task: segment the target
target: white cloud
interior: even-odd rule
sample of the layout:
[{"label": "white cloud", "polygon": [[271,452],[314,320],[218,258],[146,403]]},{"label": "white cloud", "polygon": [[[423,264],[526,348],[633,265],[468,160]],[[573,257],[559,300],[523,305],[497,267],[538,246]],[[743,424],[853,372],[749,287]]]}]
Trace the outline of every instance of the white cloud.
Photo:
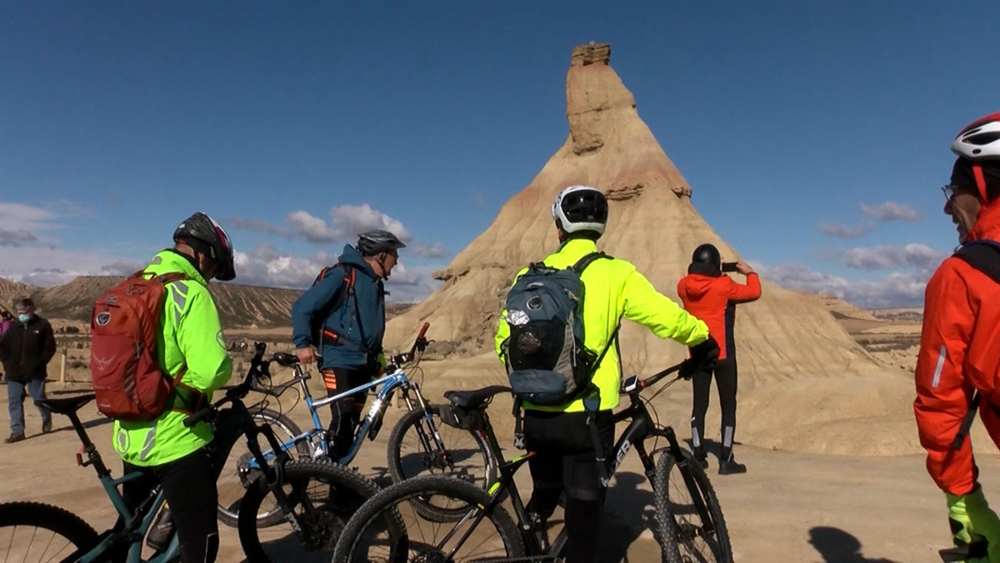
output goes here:
[{"label": "white cloud", "polygon": [[932,272],[947,257],[948,253],[936,251],[925,245],[917,243],[913,243],[900,247],[887,246],[867,247],[861,247],[848,250],[843,254],[843,261],[846,266],[854,269],[871,270],[891,269],[905,267],[912,268],[924,272]]},{"label": "white cloud", "polygon": [[20,246],[22,243],[34,241],[38,240],[36,236],[25,229],[9,230],[0,228],[0,246]]},{"label": "white cloud", "polygon": [[[295,289],[305,289],[310,286],[321,269],[336,262],[336,258],[321,253],[309,258],[298,257],[281,251],[269,244],[261,244],[249,253],[237,251],[235,255],[235,264],[237,272],[236,283],[273,287],[281,287]],[[430,266],[408,268],[401,262],[394,268],[390,278],[386,283],[386,289],[391,292],[388,301],[419,301],[424,299],[441,284],[430,276],[433,270]]]},{"label": "white cloud", "polygon": [[309,242],[314,243],[325,243],[334,242],[342,239],[341,235],[329,227],[323,219],[313,216],[304,210],[300,210],[291,213],[286,216],[286,221],[292,225],[297,234]]},{"label": "white cloud", "polygon": [[120,266],[126,262],[119,257],[92,251],[81,251],[75,252],[40,246],[28,247],[0,246],[0,277],[14,281],[33,285],[44,286],[60,285],[82,275],[111,275],[111,271],[120,276]]},{"label": "white cloud", "polygon": [[232,217],[225,220],[226,226],[230,225],[235,228],[239,229],[262,232],[269,234],[273,234],[288,238],[292,236],[291,230],[275,225],[263,220],[240,217]]},{"label": "white cloud", "polygon": [[819,229],[825,234],[831,236],[844,239],[852,239],[860,237],[872,231],[875,226],[871,223],[862,223],[852,227],[842,224],[823,223],[819,225]]},{"label": "white cloud", "polygon": [[334,230],[343,238],[353,238],[365,231],[376,229],[388,230],[405,242],[411,240],[411,235],[401,222],[371,207],[367,203],[360,206],[345,205],[333,207],[330,212]]},{"label": "white cloud", "polygon": [[425,244],[418,241],[408,245],[407,250],[418,256],[421,256],[427,258],[444,258],[449,256],[452,254],[440,243],[435,243],[432,245]]},{"label": "white cloud", "polygon": [[405,242],[411,240],[411,235],[401,222],[373,208],[367,204],[357,206],[348,205],[331,207],[329,214],[331,219],[330,223],[303,210],[296,211],[288,214],[285,220],[292,225],[294,232],[307,241],[314,243],[327,243],[341,241],[352,241],[359,234],[366,231],[376,229],[388,230]]},{"label": "white cloud", "polygon": [[789,289],[837,297],[864,308],[899,306],[918,306],[923,304],[924,289],[931,273],[925,271],[903,272],[894,272],[880,279],[868,281],[850,281],[840,277],[811,270],[800,264],[784,264],[769,266],[755,264],[755,267],[763,278],[779,286]]},{"label": "white cloud", "polygon": [[861,205],[861,213],[872,217],[879,221],[903,220],[916,222],[922,220],[922,215],[915,209],[908,205],[897,203],[892,201],[888,201],[876,206]]}]

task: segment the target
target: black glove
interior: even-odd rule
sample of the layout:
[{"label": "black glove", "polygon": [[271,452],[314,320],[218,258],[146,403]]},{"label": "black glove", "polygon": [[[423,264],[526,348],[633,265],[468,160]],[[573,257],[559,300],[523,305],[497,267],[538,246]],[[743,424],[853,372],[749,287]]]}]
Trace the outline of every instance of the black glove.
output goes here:
[{"label": "black glove", "polygon": [[720,352],[720,348],[712,336],[709,336],[707,340],[697,345],[690,347],[690,358],[684,361],[680,369],[680,376],[684,379],[690,379],[696,372],[706,372],[710,371],[714,368]]}]

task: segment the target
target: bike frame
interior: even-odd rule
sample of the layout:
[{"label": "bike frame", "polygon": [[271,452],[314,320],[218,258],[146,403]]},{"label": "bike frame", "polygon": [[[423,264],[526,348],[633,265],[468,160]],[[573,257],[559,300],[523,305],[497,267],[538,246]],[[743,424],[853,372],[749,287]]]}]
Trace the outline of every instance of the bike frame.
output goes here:
[{"label": "bike frame", "polygon": [[[103,534],[101,543],[78,559],[79,563],[92,563],[106,558],[115,543],[126,541],[129,545],[126,563],[142,563],[143,540],[154,518],[164,504],[164,495],[160,486],[155,486],[148,497],[136,508],[135,512],[130,511],[119,489],[121,485],[142,476],[139,471],[129,473],[118,479],[114,479],[85,430],[76,411],[67,414],[83,445],[83,451],[77,454],[78,464],[82,466],[93,465],[105,491],[120,517],[119,523]],[[263,462],[263,472],[280,505],[287,506],[287,495],[279,485],[281,471],[288,458],[287,452],[282,451],[274,467],[266,463],[259,444],[258,436],[263,433],[273,450],[281,447],[268,424],[258,427],[242,401],[234,400],[230,422],[216,434],[213,462],[216,466],[216,479],[221,471],[224,460],[239,437],[246,434],[249,449],[258,463]],[[178,537],[175,532],[166,549],[145,562],[150,563],[164,563],[179,557],[180,549]],[[292,523],[293,529],[298,529],[297,521]],[[285,515],[294,519],[295,515],[290,512]],[[85,453],[87,457],[86,463],[82,458]]]},{"label": "bike frame", "polygon": [[[346,455],[333,461],[339,464],[346,465],[352,461],[360,450],[366,435],[373,440],[380,429],[386,408],[390,403],[396,389],[401,389],[408,409],[413,411],[415,402],[410,398],[409,390],[416,391],[416,404],[422,409],[426,410],[427,405],[416,383],[409,380],[403,369],[398,368],[392,373],[381,378],[330,397],[314,400],[305,382],[309,377],[297,364],[294,369],[305,402],[310,412],[314,427],[280,444],[280,449],[287,451],[292,449],[299,443],[304,441],[309,443],[314,457],[328,456],[329,452],[326,437],[327,430],[322,425],[318,412],[320,408],[334,402],[382,385],[364,419],[356,431],[354,440]],[[259,469],[257,460],[250,460],[248,466],[253,469]],[[263,453],[266,460],[274,456],[274,449]],[[418,433],[422,441],[426,439],[423,429],[418,427]],[[430,447],[428,442],[424,447]]]},{"label": "bike frame", "polygon": [[[669,453],[681,469],[681,474],[690,490],[698,490],[693,477],[687,469],[688,460],[678,442],[672,427],[660,427],[654,423],[645,404],[641,400],[638,389],[629,393],[630,403],[629,407],[612,415],[615,422],[632,421],[619,437],[613,449],[614,456],[605,460],[606,475],[610,478],[618,468],[630,449],[634,448],[640,457],[646,477],[652,485],[655,481],[656,464],[646,450],[646,440],[661,437],[667,440]],[[565,528],[561,531],[547,552],[530,526],[528,514],[514,480],[514,475],[537,452],[530,452],[504,462],[500,447],[484,410],[483,415],[484,429],[489,436],[488,441],[496,459],[500,460],[500,478],[490,489],[491,500],[485,507],[478,511],[472,524],[458,541],[446,560],[451,560],[486,515],[491,513],[500,503],[503,497],[500,493],[505,490],[511,491],[510,497],[528,556],[542,556],[555,558],[564,556],[568,538]],[[710,532],[712,524],[707,508],[699,495],[693,495],[696,509]],[[471,512],[462,519],[462,524],[470,516]]]}]

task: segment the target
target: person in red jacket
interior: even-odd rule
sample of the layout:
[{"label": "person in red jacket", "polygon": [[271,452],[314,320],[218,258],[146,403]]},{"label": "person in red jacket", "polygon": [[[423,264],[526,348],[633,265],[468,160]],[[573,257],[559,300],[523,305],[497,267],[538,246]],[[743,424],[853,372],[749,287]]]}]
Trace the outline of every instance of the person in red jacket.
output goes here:
[{"label": "person in red jacket", "polygon": [[[679,281],[677,291],[687,311],[707,324],[711,335],[722,346],[714,372],[718,388],[722,413],[722,448],[719,460],[719,474],[746,473],[746,466],[735,461],[732,452],[736,420],[737,368],[734,334],[735,304],[753,301],[761,297],[761,287],[757,274],[743,261],[736,262],[736,271],[746,276],[747,284],[739,284],[723,273],[720,253],[713,244],[703,244],[694,251],[687,275]],[[696,458],[707,468],[707,456],[702,442],[704,435],[704,421],[708,406],[713,372],[697,372],[693,376],[692,444]]]},{"label": "person in red jacket", "polygon": [[[949,184],[943,188],[946,200],[943,211],[955,222],[961,246],[955,255],[944,260],[927,283],[921,341],[915,373],[917,395],[914,406],[920,441],[927,452],[926,466],[931,477],[945,494],[954,545],[966,552],[966,561],[1000,561],[1000,519],[989,507],[977,478],[978,472],[969,438],[961,430],[968,413],[970,424],[976,408],[994,444],[1000,445],[1000,320],[1000,284],[961,257],[964,251],[986,250],[1000,240],[1000,112],[977,120],[963,129],[953,141],[951,150],[958,155]],[[985,264],[1000,264],[1000,255],[985,254],[992,259]]]}]

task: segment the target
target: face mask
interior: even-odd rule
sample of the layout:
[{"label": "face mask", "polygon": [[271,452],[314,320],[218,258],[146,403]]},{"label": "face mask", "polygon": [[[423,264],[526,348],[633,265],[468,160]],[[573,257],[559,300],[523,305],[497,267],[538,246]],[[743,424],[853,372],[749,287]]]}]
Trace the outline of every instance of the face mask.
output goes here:
[{"label": "face mask", "polygon": [[27,323],[31,319],[31,315],[26,313],[23,313],[18,315],[18,319],[23,323]]}]

